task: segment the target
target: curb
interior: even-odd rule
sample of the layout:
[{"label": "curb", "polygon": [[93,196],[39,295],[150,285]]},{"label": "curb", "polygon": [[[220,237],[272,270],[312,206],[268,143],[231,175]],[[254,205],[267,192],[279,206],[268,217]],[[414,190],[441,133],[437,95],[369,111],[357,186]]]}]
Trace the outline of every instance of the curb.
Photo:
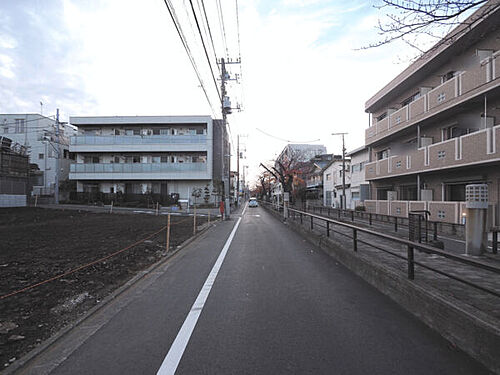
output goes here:
[{"label": "curb", "polygon": [[[325,237],[308,231],[299,224],[288,220],[284,223],[308,241],[341,263],[347,268],[384,294],[455,346],[482,364],[491,371],[500,374],[500,357],[498,357],[498,348],[500,348],[500,328],[488,322],[486,314],[479,313],[475,314],[470,308],[446,299],[433,291],[409,280],[403,275],[397,273],[380,264],[376,264],[346,249],[342,243],[331,240]],[[271,210],[265,210],[283,222],[282,216]]]},{"label": "curb", "polygon": [[[3,370],[0,373],[4,375],[10,375],[15,373],[23,368],[39,355],[48,349],[72,330],[83,323],[102,309],[108,305],[112,301],[131,288],[140,281],[149,275],[169,261],[182,250],[190,244],[201,237],[219,221],[208,224],[206,222],[197,233],[186,240],[182,243],[174,250],[164,258],[151,265],[146,269],[139,272],[124,284],[113,291],[103,299],[100,303],[93,307],[75,321],[62,328],[35,348],[30,351]],[[81,342],[82,345],[88,338]]]}]

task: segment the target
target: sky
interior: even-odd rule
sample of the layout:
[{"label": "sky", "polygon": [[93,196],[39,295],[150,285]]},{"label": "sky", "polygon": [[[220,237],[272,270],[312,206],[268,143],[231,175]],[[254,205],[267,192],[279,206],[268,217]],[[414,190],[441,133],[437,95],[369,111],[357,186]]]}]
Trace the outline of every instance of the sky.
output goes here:
[{"label": "sky", "polygon": [[[204,0],[209,25],[199,20],[203,34],[207,36],[210,25],[214,48],[207,38],[206,45],[213,71],[219,75],[215,57],[241,58],[242,64],[229,66],[232,77],[240,76],[239,85],[233,80],[228,88],[233,106],[239,103],[243,110],[228,117],[234,147],[232,164],[235,168],[236,138],[239,133],[244,156],[239,165],[248,165],[247,180],[253,180],[260,171],[259,165],[275,158],[288,142],[311,142],[324,144],[330,153],[341,154],[341,138],[330,133],[347,131],[346,148],[351,150],[363,145],[369,116],[364,111],[364,103],[410,63],[415,52],[401,42],[365,51],[358,49],[378,39],[376,27],[381,11],[374,7],[377,1],[299,0],[238,0],[239,44],[235,0],[220,0],[224,25],[222,29],[216,0]],[[59,107],[63,121],[70,116],[101,115],[209,115],[220,118],[218,95],[191,11],[189,0],[171,0],[211,104],[207,100],[163,0],[3,0],[0,4],[0,113],[41,113],[51,117]],[[193,0],[194,11],[201,15],[201,1]]]}]

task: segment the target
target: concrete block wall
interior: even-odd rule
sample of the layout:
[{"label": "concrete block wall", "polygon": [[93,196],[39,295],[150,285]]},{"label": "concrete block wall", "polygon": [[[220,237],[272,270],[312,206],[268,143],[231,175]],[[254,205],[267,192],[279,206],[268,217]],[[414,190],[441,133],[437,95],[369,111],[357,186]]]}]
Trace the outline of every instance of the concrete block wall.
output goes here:
[{"label": "concrete block wall", "polygon": [[4,194],[0,194],[0,207],[26,207],[27,205],[26,195],[20,195]]}]

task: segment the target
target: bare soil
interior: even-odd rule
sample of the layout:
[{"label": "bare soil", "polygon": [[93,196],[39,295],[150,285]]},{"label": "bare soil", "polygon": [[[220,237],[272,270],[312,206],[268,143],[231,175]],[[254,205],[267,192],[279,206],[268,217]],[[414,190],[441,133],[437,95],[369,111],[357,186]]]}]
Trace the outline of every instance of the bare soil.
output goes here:
[{"label": "bare soil", "polygon": [[[143,214],[110,214],[81,211],[34,208],[0,209],[0,297],[55,276],[108,255],[147,237],[166,225],[166,217]],[[128,281],[139,271],[145,269],[165,256],[165,230],[150,239],[109,259],[29,290],[0,300],[0,371],[68,324],[76,320],[114,290]],[[172,217],[170,249],[173,249],[193,234],[193,217]],[[202,225],[203,221],[198,218],[197,224]]]}]

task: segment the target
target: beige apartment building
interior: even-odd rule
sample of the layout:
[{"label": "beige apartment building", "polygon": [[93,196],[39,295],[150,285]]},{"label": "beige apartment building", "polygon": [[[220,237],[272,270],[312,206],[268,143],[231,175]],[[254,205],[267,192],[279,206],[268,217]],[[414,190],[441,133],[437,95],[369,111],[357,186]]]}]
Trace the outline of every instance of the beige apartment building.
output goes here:
[{"label": "beige apartment building", "polygon": [[465,185],[473,183],[487,183],[489,192],[489,221],[491,225],[500,225],[500,1],[490,1],[449,34],[452,38],[446,38],[434,48],[411,65],[366,102],[365,111],[370,113],[371,123],[365,134],[365,144],[369,151],[369,161],[365,168],[365,177],[371,186],[371,200],[365,201],[366,211],[405,217],[412,210],[428,209],[431,214],[430,220],[456,223],[460,223],[465,212]]}]

